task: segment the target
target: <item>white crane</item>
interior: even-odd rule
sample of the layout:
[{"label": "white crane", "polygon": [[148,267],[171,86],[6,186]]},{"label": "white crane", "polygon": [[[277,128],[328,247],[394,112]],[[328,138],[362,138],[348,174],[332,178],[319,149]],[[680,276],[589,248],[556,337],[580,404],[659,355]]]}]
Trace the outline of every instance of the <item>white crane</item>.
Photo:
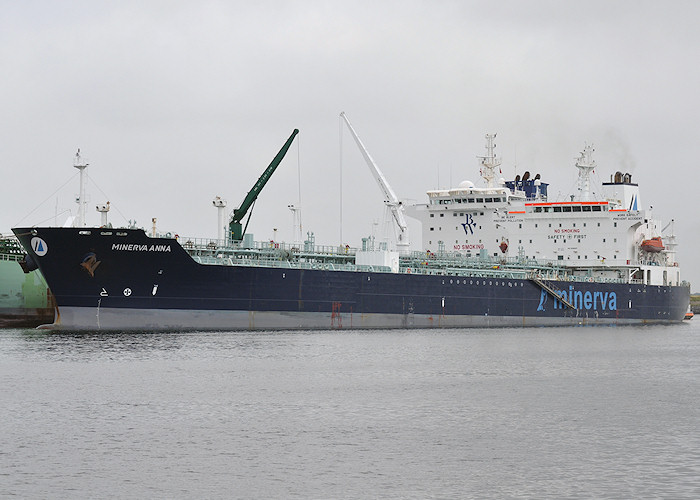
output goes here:
[{"label": "white crane", "polygon": [[375,162],[350,123],[345,113],[341,111],[340,116],[344,121],[353,137],[382,192],[385,198],[384,202],[385,206],[389,209],[397,227],[396,236],[396,243],[398,251],[407,251],[409,246],[409,240],[408,227],[404,215],[404,208],[402,203],[398,198],[386,179]]}]

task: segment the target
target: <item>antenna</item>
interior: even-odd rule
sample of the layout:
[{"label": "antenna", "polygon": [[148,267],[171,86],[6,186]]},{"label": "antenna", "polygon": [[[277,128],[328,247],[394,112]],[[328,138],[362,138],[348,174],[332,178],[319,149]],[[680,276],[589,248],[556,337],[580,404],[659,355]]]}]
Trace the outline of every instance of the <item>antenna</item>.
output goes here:
[{"label": "antenna", "polygon": [[295,247],[300,248],[302,240],[301,198],[301,181],[300,158],[300,141],[297,141],[297,163],[298,185],[298,197],[297,204],[291,204],[287,207],[292,211],[293,219],[293,242]]},{"label": "antenna", "polygon": [[339,119],[339,148],[340,152],[339,157],[339,217],[340,221],[339,226],[339,236],[340,238],[339,245],[342,245],[343,241],[342,231],[343,225],[343,199],[342,201],[343,187],[342,177],[343,165],[343,128],[342,115]]}]

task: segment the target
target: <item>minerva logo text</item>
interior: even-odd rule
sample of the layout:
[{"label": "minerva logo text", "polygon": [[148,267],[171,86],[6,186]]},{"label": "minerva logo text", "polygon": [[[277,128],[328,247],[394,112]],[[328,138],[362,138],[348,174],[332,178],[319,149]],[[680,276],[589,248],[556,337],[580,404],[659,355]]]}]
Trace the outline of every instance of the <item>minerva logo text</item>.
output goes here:
[{"label": "minerva logo text", "polygon": [[[615,292],[601,291],[585,291],[575,290],[573,285],[570,285],[568,290],[557,290],[555,293],[564,300],[568,302],[577,309],[594,310],[613,311],[617,310],[617,296]],[[544,311],[548,295],[543,288],[541,291],[540,302],[537,309],[539,311]],[[566,306],[561,300],[553,299],[553,309],[560,309],[566,308]]]},{"label": "minerva logo text", "polygon": [[112,246],[112,250],[125,251],[157,252],[171,252],[171,248],[170,245],[158,245],[136,244],[118,244],[114,243]]}]

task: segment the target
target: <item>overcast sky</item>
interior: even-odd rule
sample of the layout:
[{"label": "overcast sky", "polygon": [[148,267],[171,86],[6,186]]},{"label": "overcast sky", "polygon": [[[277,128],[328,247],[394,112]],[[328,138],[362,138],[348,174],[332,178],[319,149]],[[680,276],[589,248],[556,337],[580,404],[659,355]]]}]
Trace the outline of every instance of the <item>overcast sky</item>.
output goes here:
[{"label": "overcast sky", "polygon": [[[341,222],[343,242],[357,247],[383,213],[381,195],[350,136],[343,131],[341,152],[338,114],[344,110],[396,192],[401,198],[424,202],[426,190],[470,179],[479,185],[477,156],[484,153],[484,133],[496,133],[505,178],[529,170],[550,183],[550,200],[574,191],[577,172],[573,161],[587,142],[595,145],[598,176],[604,181],[617,170],[629,171],[640,185],[642,203],[665,222],[675,218],[683,276],[700,287],[697,188],[700,178],[696,148],[700,141],[700,1],[352,1],[125,1],[0,1],[0,23],[0,151],[2,196],[0,233],[17,224],[52,224],[75,212],[78,181],[72,159],[78,147],[89,162],[89,223],[98,224],[95,204],[111,201],[110,221],[119,226],[134,218],[144,227],[156,216],[159,230],[200,237],[216,236],[216,211],[210,202],[217,194],[236,207],[294,129],[300,128],[298,139],[258,200],[249,230],[259,240],[292,238],[292,216],[286,205],[301,202],[304,231],[315,231],[317,244],[339,244]],[[420,244],[419,226],[412,224],[412,240]],[[341,163],[343,203],[342,223],[339,204]]]}]

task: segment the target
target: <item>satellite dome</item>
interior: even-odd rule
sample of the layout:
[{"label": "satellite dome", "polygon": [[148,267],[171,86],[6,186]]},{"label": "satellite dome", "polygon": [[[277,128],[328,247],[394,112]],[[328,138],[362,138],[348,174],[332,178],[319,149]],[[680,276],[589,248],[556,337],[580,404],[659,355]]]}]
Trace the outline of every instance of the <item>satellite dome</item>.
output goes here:
[{"label": "satellite dome", "polygon": [[474,188],[474,183],[468,180],[464,180],[466,181],[462,181],[459,185],[459,188]]}]

